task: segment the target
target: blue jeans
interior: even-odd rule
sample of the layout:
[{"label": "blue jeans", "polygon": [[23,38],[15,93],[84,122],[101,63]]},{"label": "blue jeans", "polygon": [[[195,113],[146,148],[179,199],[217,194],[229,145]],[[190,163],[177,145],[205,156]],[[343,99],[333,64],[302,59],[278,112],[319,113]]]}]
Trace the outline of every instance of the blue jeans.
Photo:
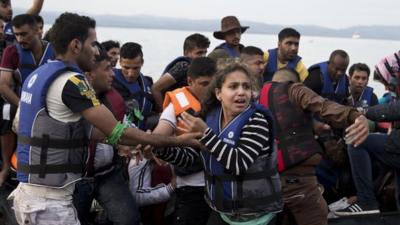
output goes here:
[{"label": "blue jeans", "polygon": [[79,219],[82,225],[89,224],[88,217],[93,199],[96,199],[105,211],[109,220],[115,225],[138,225],[140,221],[140,215],[134,199],[130,192],[127,182],[122,173],[122,169],[115,169],[111,172],[93,179],[85,179],[77,183],[73,197],[73,201],[74,205],[77,210]]},{"label": "blue jeans", "polygon": [[348,151],[352,172],[354,181],[357,191],[357,196],[359,203],[371,206],[378,206],[378,204],[374,192],[374,188],[372,178],[372,171],[371,160],[378,160],[384,164],[394,169],[396,182],[396,196],[397,206],[400,210],[400,199],[399,195],[400,185],[400,154],[396,154],[385,151],[385,144],[388,138],[388,135],[379,133],[374,133],[369,135],[367,139],[358,147],[349,146]]}]

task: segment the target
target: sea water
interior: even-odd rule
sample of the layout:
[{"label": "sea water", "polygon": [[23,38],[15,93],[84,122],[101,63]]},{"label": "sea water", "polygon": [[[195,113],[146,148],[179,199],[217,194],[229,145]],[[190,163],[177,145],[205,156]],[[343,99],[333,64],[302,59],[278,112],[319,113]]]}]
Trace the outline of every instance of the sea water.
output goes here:
[{"label": "sea water", "polygon": [[[214,38],[211,32],[206,32],[196,31],[195,27],[191,31],[126,28],[97,27],[97,37],[100,42],[111,39],[119,41],[122,44],[129,41],[138,43],[142,45],[144,54],[144,65],[142,69],[143,73],[152,77],[155,82],[158,79],[166,65],[176,57],[183,54],[183,43],[185,38],[189,35],[198,32],[208,37],[211,42],[209,52],[222,41]],[[350,57],[350,64],[361,62],[366,64],[370,67],[372,72],[375,64],[382,58],[399,50],[400,41],[365,39],[340,38],[336,38],[309,36],[301,36],[299,53],[307,67],[315,63],[328,60],[330,54],[333,50],[342,49],[346,51]],[[260,48],[264,50],[277,47],[277,35],[258,34],[254,34],[246,32],[242,36],[241,44],[247,45],[252,45]],[[369,85],[375,89],[375,93],[380,97],[384,91],[384,87],[380,84],[372,80],[372,75],[371,73]]]}]

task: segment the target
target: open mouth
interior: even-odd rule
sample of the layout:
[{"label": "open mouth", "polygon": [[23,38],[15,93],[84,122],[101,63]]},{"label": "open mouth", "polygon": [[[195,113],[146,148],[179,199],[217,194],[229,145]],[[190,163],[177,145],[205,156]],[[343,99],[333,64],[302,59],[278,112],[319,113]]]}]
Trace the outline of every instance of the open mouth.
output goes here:
[{"label": "open mouth", "polygon": [[246,100],[244,99],[238,99],[233,102],[236,104],[241,105],[245,105],[246,104]]}]

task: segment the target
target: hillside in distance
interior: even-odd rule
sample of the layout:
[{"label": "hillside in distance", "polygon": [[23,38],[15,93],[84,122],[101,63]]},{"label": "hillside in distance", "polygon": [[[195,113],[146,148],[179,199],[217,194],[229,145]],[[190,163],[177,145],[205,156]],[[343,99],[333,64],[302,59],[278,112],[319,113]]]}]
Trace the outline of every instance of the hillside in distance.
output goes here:
[{"label": "hillside in distance", "polygon": [[[120,16],[114,15],[87,15],[96,19],[98,26],[117,27],[134,28],[161,29],[176,30],[207,31],[211,32],[220,29],[220,20],[197,20],[181,18],[165,17],[145,15]],[[298,25],[294,24],[290,26],[299,31],[302,35],[309,36],[334,37],[351,38],[374,39],[400,40],[400,26],[382,26],[378,25],[364,26],[354,26],[342,29],[335,29],[312,25]],[[287,26],[265,23],[261,21],[257,22],[244,20],[240,22],[244,25],[250,26],[249,33],[268,34],[277,34],[280,30]],[[52,24],[61,12],[43,12],[41,14],[44,18],[46,24]],[[23,11],[19,9],[16,9],[15,16]]]}]

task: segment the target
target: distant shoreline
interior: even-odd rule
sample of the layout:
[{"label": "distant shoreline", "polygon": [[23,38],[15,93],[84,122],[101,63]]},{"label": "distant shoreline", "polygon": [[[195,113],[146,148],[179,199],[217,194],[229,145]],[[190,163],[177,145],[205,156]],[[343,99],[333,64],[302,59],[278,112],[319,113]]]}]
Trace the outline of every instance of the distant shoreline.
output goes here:
[{"label": "distant shoreline", "polygon": [[[108,27],[125,28],[155,29],[193,31],[203,32],[205,31],[212,32],[220,28],[220,20],[197,20],[181,18],[164,17],[144,15],[121,16],[113,15],[95,15],[87,14],[96,19],[98,26]],[[336,29],[312,25],[290,25],[299,31],[304,36],[330,37],[347,38],[357,37],[357,39],[370,39],[387,40],[400,41],[400,26],[382,26],[378,25],[370,26],[354,26],[340,29]],[[254,34],[267,34],[276,35],[283,28],[288,26],[249,21],[241,21],[242,25],[250,26],[250,29],[246,32]],[[46,24],[52,24],[61,12],[46,11],[41,13]],[[23,9],[15,8],[15,16],[19,13],[23,13]]]},{"label": "distant shoreline", "polygon": [[[202,30],[186,29],[166,28],[141,27],[125,26],[110,26],[99,24],[98,25],[98,26],[106,28],[112,28],[133,29],[140,29],[159,30],[180,31],[204,32],[210,32],[212,33],[214,31],[208,30]],[[351,36],[347,37],[337,36],[324,36],[312,35],[302,34],[302,37],[306,37],[327,38],[341,38],[345,39],[364,40],[380,40],[396,42],[400,42],[400,39],[396,40],[397,39],[393,39],[373,38],[366,38],[362,37],[358,38],[354,38]],[[266,33],[246,31],[246,33],[250,34],[263,35],[277,35],[277,33]],[[50,25],[52,24],[48,24],[46,25]]]}]

